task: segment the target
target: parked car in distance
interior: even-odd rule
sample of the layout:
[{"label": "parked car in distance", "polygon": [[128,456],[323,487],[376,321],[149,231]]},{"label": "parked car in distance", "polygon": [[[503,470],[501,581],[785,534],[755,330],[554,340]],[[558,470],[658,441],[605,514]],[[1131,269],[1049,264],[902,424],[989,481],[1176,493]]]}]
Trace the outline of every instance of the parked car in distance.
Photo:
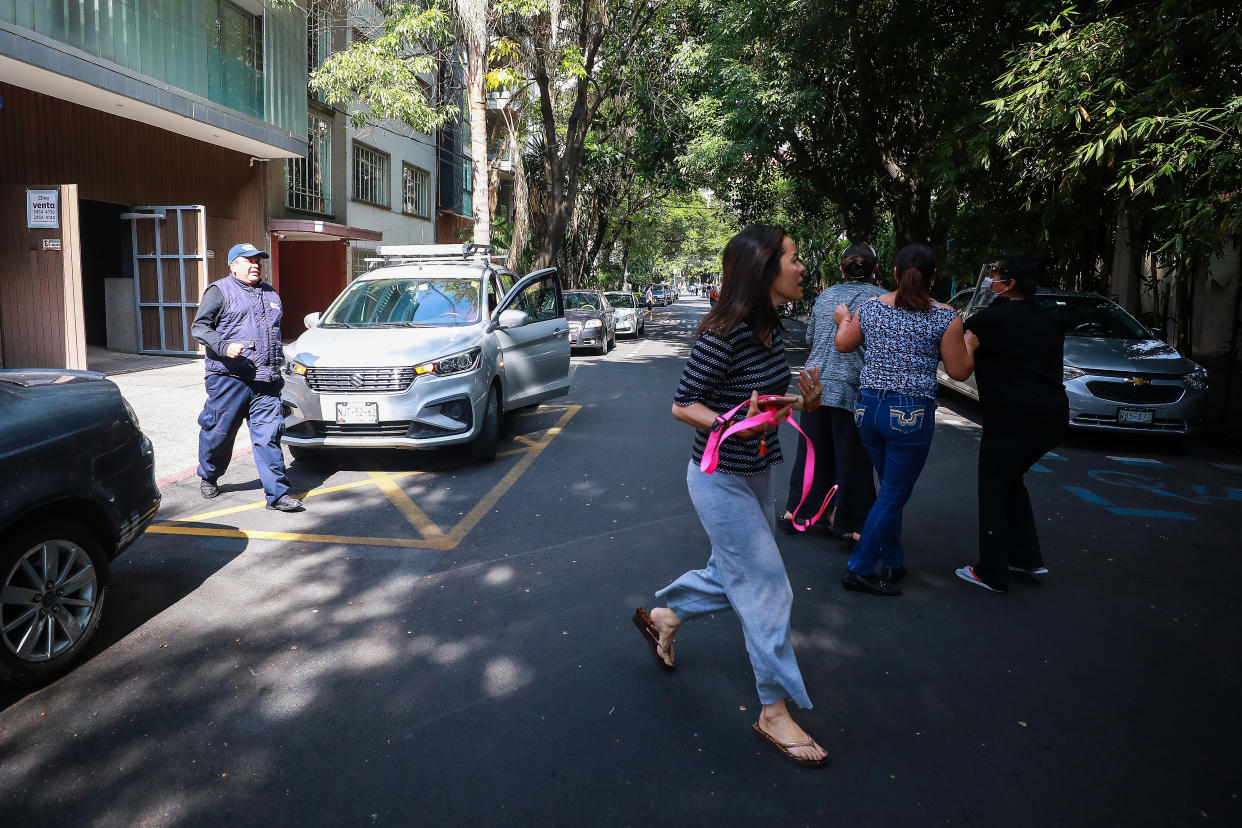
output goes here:
[{"label": "parked car in distance", "polygon": [[603,293],[597,290],[577,290],[564,292],[565,312],[569,325],[571,346],[578,348],[594,348],[599,355],[605,354],[616,344],[617,326],[617,318],[614,309]]},{"label": "parked car in distance", "polygon": [[283,403],[285,413],[283,442],[298,459],[326,450],[348,448],[433,449],[469,443],[476,460],[491,461],[496,455],[500,420],[505,413],[569,393],[569,328],[554,267],[522,276],[488,261],[488,249],[465,245],[380,246],[381,264],[349,284],[325,312],[306,315],[307,331],[285,348]]},{"label": "parked car in distance", "polygon": [[0,456],[0,682],[42,681],[58,676],[78,660],[98,628],[109,592],[109,563],[137,539],[155,517],[161,498],[155,483],[152,446],[116,385],[95,372],[45,369],[0,369]]},{"label": "parked car in distance", "polygon": [[605,292],[604,296],[613,307],[616,315],[616,334],[632,334],[635,339],[641,337],[645,328],[645,312],[640,297],[636,294],[628,292]]},{"label": "parked car in distance", "polygon": [[[1034,298],[1059,321],[1065,333],[1063,379],[1069,401],[1069,424],[1072,428],[1132,432],[1189,433],[1201,423],[1207,400],[1207,372],[1195,362],[1183,356],[1113,301],[1098,295],[1074,291],[1040,288]],[[990,302],[991,294],[984,286],[985,270],[961,312],[966,319]],[[941,365],[937,374],[939,383],[978,400],[978,393],[973,375],[961,383],[947,376]],[[955,307],[962,296],[959,292],[950,302]]]}]

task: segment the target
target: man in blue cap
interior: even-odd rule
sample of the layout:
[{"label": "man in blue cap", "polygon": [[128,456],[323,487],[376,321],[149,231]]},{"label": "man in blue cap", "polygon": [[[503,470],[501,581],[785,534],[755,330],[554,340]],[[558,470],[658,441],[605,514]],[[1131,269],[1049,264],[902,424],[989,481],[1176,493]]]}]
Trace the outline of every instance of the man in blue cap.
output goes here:
[{"label": "man in blue cap", "polygon": [[234,245],[227,256],[230,275],[211,283],[203,293],[192,327],[192,336],[206,347],[205,361],[207,400],[198,420],[200,426],[199,461],[200,493],[207,499],[219,495],[218,480],[230,463],[234,441],[243,419],[248,420],[254,459],[264,488],[268,509],[290,512],[302,511],[302,501],[291,496],[281,445],[283,426],[280,393],[283,386],[280,329],[282,302],[274,288],[262,280],[260,261],[270,256],[248,243]]}]

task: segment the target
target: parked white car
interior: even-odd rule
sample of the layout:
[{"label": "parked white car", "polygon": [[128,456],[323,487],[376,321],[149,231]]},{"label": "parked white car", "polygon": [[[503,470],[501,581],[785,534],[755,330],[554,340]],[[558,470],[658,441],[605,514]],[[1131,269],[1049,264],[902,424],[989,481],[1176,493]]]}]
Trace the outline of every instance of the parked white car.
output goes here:
[{"label": "parked white car", "polygon": [[380,246],[379,265],[350,284],[324,312],[306,316],[307,331],[285,349],[284,441],[296,459],[318,450],[338,448],[430,449],[471,442],[476,458],[487,461],[495,458],[500,420],[505,412],[568,394],[570,346],[559,281],[553,267],[522,277],[489,261],[487,249],[466,245]]}]

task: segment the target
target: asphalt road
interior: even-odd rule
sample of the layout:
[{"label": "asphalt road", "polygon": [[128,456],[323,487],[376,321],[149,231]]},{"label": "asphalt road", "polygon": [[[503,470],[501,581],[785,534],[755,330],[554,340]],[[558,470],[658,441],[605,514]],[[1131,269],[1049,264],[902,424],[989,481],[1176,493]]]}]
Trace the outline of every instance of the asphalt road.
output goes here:
[{"label": "asphalt road", "polygon": [[0,822],[4,825],[810,825],[1145,826],[1242,824],[1237,753],[1242,666],[1236,590],[1242,460],[1199,445],[1076,436],[1028,476],[1051,576],[993,595],[954,579],[953,570],[974,557],[976,409],[961,397],[945,397],[932,453],[904,518],[910,575],[902,598],[881,599],[840,589],[847,547],[821,536],[778,537],[795,591],[794,640],[815,709],[795,714],[834,756],[828,770],[803,770],[784,761],[750,732],[759,708],[738,622],[727,613],[681,629],[676,672],[660,672],[629,620],[634,608],[683,571],[703,565],[709,550],[684,488],[691,433],[669,416],[670,400],[704,302],[692,299],[658,311],[647,337],[601,357],[574,356],[572,397],[513,419],[496,463],[476,466],[462,454],[345,454],[326,464],[293,463],[294,486],[313,491],[301,516],[265,512],[249,457],[230,469],[219,500],[202,501],[192,480],[167,488],[158,525],[114,564],[112,600],[90,658],[66,678],[31,693],[0,692]]}]

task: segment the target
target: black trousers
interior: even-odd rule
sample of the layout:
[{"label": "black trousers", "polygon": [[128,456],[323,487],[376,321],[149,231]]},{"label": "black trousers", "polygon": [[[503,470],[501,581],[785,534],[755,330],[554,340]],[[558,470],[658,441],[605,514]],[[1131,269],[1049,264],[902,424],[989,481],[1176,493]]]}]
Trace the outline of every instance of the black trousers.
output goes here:
[{"label": "black trousers", "polygon": [[1061,442],[1068,428],[1067,413],[1063,411],[1015,416],[1013,412],[990,418],[985,410],[978,465],[979,558],[974,567],[975,574],[991,587],[1004,590],[1008,585],[1010,565],[1033,569],[1043,565],[1033,512],[1024,480],[1025,473],[1045,454]]},{"label": "black trousers", "polygon": [[[852,410],[823,405],[814,411],[799,413],[799,424],[814,447],[815,459],[814,479],[810,494],[795,517],[803,521],[813,516],[834,482],[838,487],[837,493],[829,507],[830,513],[835,504],[834,528],[846,532],[860,532],[876,497],[872,465],[861,440]],[[801,498],[806,457],[805,442],[800,439],[790,479],[786,510],[793,514]]]}]

